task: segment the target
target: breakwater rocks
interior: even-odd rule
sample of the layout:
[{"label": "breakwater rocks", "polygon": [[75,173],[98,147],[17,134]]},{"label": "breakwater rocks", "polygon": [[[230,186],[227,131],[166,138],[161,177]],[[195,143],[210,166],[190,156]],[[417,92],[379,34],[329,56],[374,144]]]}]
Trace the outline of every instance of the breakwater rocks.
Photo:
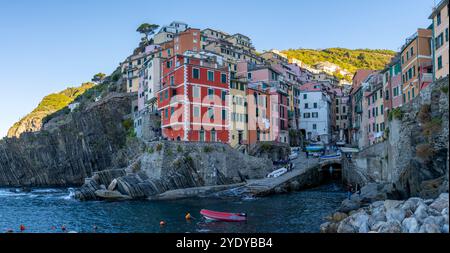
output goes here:
[{"label": "breakwater rocks", "polygon": [[[97,172],[91,177],[86,179],[84,185],[75,193],[75,197],[80,200],[115,200],[148,198],[168,191],[188,188],[236,184],[244,182],[249,179],[256,179],[265,177],[272,169],[271,161],[267,159],[254,157],[243,154],[233,149],[229,145],[218,143],[206,143],[158,141],[145,144],[142,154],[132,161],[128,167]],[[177,195],[186,195],[178,190]]]},{"label": "breakwater rocks", "polygon": [[321,233],[449,233],[449,193],[441,193],[437,199],[425,199],[413,197],[403,201],[399,200],[379,200],[360,208],[356,206],[349,212],[340,211],[327,218],[328,221],[320,226]]}]

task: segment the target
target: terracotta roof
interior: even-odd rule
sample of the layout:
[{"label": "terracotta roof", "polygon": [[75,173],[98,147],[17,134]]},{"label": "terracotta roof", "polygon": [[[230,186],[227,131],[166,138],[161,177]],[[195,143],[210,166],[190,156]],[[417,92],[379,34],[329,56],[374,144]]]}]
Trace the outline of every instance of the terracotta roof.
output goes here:
[{"label": "terracotta roof", "polygon": [[322,89],[321,88],[317,88],[316,89],[317,84],[319,87],[321,87],[321,84],[320,83],[310,82],[311,83],[306,83],[301,86],[300,87],[300,91],[322,91]]},{"label": "terracotta roof", "polygon": [[375,72],[375,70],[363,69],[358,69],[353,77],[352,89],[352,93],[358,89],[363,81],[371,74],[374,72]]}]

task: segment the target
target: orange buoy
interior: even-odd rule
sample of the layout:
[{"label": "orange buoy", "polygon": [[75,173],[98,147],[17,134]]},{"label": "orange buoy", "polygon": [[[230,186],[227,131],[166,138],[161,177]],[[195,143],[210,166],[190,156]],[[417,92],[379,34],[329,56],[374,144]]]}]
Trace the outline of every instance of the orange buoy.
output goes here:
[{"label": "orange buoy", "polygon": [[20,226],[20,231],[23,231],[21,232],[25,231],[25,227],[22,223]]},{"label": "orange buoy", "polygon": [[162,226],[166,225],[166,222],[162,220],[160,222],[160,226]]},{"label": "orange buoy", "polygon": [[186,221],[187,220],[191,220],[192,217],[191,217],[190,213],[187,213],[185,216]]}]

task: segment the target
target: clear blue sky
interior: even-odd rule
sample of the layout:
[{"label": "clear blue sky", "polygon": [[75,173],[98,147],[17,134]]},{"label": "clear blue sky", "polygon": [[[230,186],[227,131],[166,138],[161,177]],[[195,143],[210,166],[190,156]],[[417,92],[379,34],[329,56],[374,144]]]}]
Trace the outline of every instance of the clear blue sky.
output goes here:
[{"label": "clear blue sky", "polygon": [[383,48],[397,50],[402,44],[405,38],[415,32],[416,27],[427,27],[430,23],[428,17],[435,0],[292,0],[253,1],[249,0],[206,1],[198,0],[182,1],[126,0],[13,0],[0,3],[0,137],[5,136],[8,128],[15,122],[32,110],[45,95],[88,81],[97,72],[111,73],[139,42],[140,35],[134,31],[140,23],[147,22],[163,25],[175,20],[183,21],[196,28],[204,28],[211,27],[231,33],[239,32],[250,36],[258,50],[296,48],[320,48],[335,47],[358,48]]}]

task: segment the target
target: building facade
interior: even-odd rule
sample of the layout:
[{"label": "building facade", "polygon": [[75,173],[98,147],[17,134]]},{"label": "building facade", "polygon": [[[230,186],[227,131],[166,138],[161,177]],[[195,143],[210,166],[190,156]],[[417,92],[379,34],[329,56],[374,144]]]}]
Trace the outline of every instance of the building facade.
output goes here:
[{"label": "building facade", "polygon": [[321,83],[308,83],[301,86],[300,91],[300,111],[301,115],[300,124],[300,129],[305,133],[306,140],[311,141],[318,141],[323,142],[326,144],[330,143],[331,139],[331,100],[327,93],[322,88]]},{"label": "building facade", "polygon": [[161,89],[158,93],[158,109],[161,113],[161,125],[163,137],[171,140],[175,140],[229,143],[229,128],[230,114],[228,98],[230,89],[228,67],[218,64],[217,58],[205,55],[201,55],[189,52],[185,52],[185,54],[172,57],[163,62],[162,67],[162,85]]},{"label": "building facade", "polygon": [[432,66],[432,52],[431,47],[432,29],[418,29],[418,31],[407,39],[401,50],[402,85],[403,93],[403,102],[407,103],[416,97],[420,91],[433,81]]},{"label": "building facade", "polygon": [[438,5],[434,8],[432,13],[429,18],[433,20],[433,59],[434,79],[440,79],[445,77],[449,75],[449,0],[441,0]]}]

